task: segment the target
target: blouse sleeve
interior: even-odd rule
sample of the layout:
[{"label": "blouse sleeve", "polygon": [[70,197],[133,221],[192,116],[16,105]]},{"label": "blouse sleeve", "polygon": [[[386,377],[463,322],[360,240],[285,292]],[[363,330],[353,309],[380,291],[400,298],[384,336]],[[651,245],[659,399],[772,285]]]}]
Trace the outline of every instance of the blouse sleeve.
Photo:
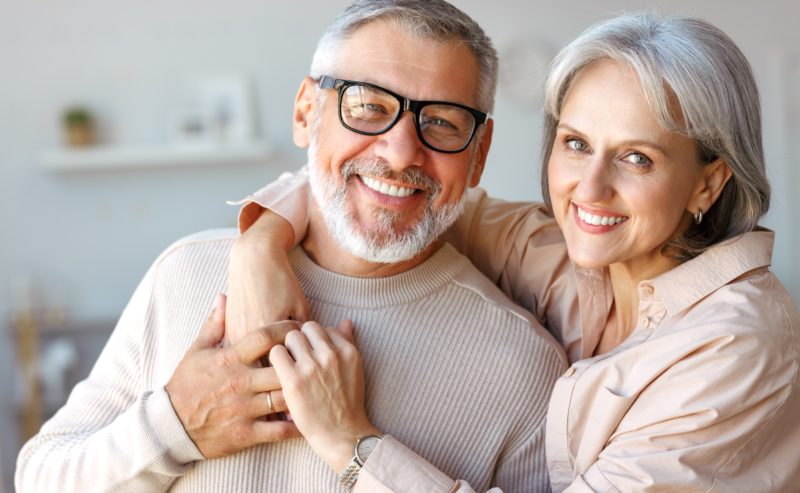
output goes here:
[{"label": "blouse sleeve", "polygon": [[294,173],[288,172],[282,174],[279,179],[265,186],[254,193],[232,204],[242,206],[239,213],[238,224],[240,232],[246,231],[258,218],[265,209],[269,209],[289,221],[295,231],[295,238],[300,239],[305,237],[309,219],[309,210],[308,203],[310,194],[308,184],[308,175],[307,166]]},{"label": "blouse sleeve", "polygon": [[[466,482],[452,479],[401,443],[390,436],[386,436],[370,456],[360,474],[354,489],[354,493],[388,493],[401,491],[405,493],[475,493],[474,489]],[[499,488],[493,488],[486,493],[503,493]]]},{"label": "blouse sleeve", "polygon": [[[583,446],[601,448],[594,462],[583,465],[576,458],[576,467],[583,470],[564,491],[571,492],[598,491],[729,491],[750,483],[746,489],[764,491],[781,484],[788,471],[796,470],[796,435],[789,427],[782,429],[774,424],[777,417],[790,412],[789,399],[797,373],[796,354],[776,346],[792,344],[790,330],[785,331],[787,340],[766,342],[757,330],[736,330],[737,318],[745,318],[732,306],[726,322],[730,328],[711,337],[698,337],[708,327],[698,326],[676,337],[697,337],[695,349],[676,361],[638,394],[628,395],[624,388],[601,386],[594,399],[603,399],[604,409],[620,409],[622,416],[608,441],[600,444],[605,433],[584,432]],[[669,339],[658,348],[671,349]],[[592,420],[589,416],[572,418]]]}]

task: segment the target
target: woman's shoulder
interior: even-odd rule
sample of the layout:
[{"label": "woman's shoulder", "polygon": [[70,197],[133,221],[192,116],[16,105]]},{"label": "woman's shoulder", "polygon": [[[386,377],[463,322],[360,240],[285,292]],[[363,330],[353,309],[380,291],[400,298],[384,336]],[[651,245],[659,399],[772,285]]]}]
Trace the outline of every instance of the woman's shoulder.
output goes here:
[{"label": "woman's shoulder", "polygon": [[686,322],[718,328],[725,331],[742,335],[752,333],[760,338],[774,338],[782,335],[796,339],[800,336],[800,313],[790,294],[774,273],[764,266],[745,273],[708,294],[686,310]]},{"label": "woman's shoulder", "polygon": [[758,231],[745,234],[717,245],[696,258],[682,264],[652,281],[651,289],[662,302],[669,317],[681,321],[680,325],[716,327],[734,332],[756,330],[763,335],[767,332],[797,332],[800,325],[800,314],[789,293],[774,273],[770,270],[773,236],[770,231]]}]

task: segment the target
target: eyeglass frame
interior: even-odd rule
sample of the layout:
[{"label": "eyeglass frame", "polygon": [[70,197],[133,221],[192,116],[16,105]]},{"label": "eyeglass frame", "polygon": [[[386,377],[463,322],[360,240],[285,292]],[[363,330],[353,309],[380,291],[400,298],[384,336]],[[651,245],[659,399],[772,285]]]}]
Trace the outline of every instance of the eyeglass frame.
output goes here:
[{"label": "eyeglass frame", "polygon": [[[491,114],[462,104],[448,101],[424,100],[414,100],[403,96],[377,85],[366,82],[342,79],[338,79],[327,75],[322,75],[316,81],[320,89],[333,89],[338,91],[338,114],[340,122],[347,129],[361,135],[374,136],[381,135],[392,129],[406,111],[411,111],[414,116],[414,123],[417,135],[421,143],[426,147],[434,151],[449,154],[454,154],[462,152],[471,144],[480,125],[484,125],[491,119]],[[342,104],[344,91],[348,88],[356,85],[369,87],[386,93],[396,98],[400,105],[400,109],[392,122],[379,132],[369,132],[356,129],[346,123],[342,115]],[[445,150],[434,147],[425,140],[420,127],[421,112],[424,107],[436,104],[453,106],[467,111],[474,117],[475,123],[469,138],[461,148],[454,150]]]}]

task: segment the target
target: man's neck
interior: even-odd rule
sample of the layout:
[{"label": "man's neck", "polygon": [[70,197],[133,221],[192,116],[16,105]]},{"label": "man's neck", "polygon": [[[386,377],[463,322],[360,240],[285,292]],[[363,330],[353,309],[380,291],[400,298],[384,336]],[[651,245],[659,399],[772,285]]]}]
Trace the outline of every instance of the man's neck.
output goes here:
[{"label": "man's neck", "polygon": [[352,277],[386,277],[405,272],[421,264],[440,248],[441,242],[435,241],[421,252],[412,258],[401,262],[387,264],[371,262],[347,252],[331,237],[316,205],[312,203],[310,208],[311,212],[307,234],[301,245],[311,260],[321,267],[329,271]]}]

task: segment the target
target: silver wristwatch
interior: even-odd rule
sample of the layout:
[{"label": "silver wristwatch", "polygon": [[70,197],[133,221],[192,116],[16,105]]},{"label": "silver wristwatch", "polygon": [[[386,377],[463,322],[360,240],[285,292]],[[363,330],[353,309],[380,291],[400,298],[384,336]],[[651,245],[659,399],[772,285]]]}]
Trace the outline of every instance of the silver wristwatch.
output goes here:
[{"label": "silver wristwatch", "polygon": [[360,472],[365,462],[383,438],[383,435],[369,435],[364,437],[359,438],[354,448],[354,456],[348,466],[342,474],[340,478],[340,484],[349,489],[353,487],[357,481]]}]

